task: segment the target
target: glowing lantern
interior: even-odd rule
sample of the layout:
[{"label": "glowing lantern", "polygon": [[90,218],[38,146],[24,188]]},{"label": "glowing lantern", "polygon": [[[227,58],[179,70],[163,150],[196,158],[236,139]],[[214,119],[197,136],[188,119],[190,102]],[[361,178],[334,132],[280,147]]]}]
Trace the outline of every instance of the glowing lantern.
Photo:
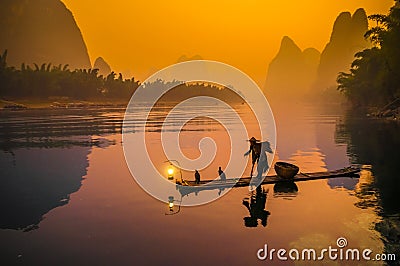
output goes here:
[{"label": "glowing lantern", "polygon": [[171,180],[173,179],[174,170],[172,165],[171,164],[168,168],[167,172],[168,174],[168,179]]}]

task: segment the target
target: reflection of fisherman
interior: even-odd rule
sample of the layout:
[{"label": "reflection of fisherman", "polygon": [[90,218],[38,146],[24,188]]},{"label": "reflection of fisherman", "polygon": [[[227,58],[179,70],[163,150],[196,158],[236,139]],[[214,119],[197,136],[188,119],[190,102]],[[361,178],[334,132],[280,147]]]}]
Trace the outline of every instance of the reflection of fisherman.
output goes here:
[{"label": "reflection of fisherman", "polygon": [[198,184],[200,183],[200,175],[198,171],[196,169],[195,172],[195,183]]},{"label": "reflection of fisherman", "polygon": [[250,204],[248,199],[244,199],[242,203],[248,210],[250,214],[250,217],[244,217],[244,222],[246,227],[257,227],[258,223],[258,219],[261,219],[261,224],[265,227],[267,224],[267,219],[270,214],[270,212],[265,210],[266,201],[267,197],[267,191],[261,188],[261,186],[258,186],[256,190],[256,195],[252,195],[250,200]]},{"label": "reflection of fisherman", "polygon": [[222,167],[219,167],[218,172],[219,176],[221,180],[222,181],[226,181],[226,176],[222,169],[220,168]]}]

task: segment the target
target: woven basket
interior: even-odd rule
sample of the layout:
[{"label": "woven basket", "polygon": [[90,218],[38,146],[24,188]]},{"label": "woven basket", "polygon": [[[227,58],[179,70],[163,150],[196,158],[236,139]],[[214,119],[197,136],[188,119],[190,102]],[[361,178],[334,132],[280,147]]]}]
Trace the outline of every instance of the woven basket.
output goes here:
[{"label": "woven basket", "polygon": [[283,162],[276,162],[274,166],[275,171],[279,177],[285,178],[286,179],[290,179],[294,177],[299,171],[299,167],[295,165],[289,163]]}]

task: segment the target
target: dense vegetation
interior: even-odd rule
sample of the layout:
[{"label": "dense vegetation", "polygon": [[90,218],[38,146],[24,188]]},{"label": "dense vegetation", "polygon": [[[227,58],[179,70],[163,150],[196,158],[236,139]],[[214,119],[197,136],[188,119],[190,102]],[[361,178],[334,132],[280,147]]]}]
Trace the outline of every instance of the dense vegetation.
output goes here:
[{"label": "dense vegetation", "polygon": [[390,10],[389,15],[371,15],[368,18],[377,24],[365,33],[365,37],[373,42],[374,47],[362,51],[356,54],[349,73],[340,72],[337,79],[338,85],[338,89],[345,94],[352,103],[357,106],[383,106],[391,102],[400,97],[400,4],[400,0],[396,0],[395,4]]},{"label": "dense vegetation", "polygon": [[7,50],[0,57],[0,96],[3,98],[9,98],[13,99],[18,98],[41,99],[46,99],[50,97],[67,97],[73,99],[83,100],[92,99],[129,99],[135,89],[139,86],[139,82],[134,79],[123,79],[121,74],[117,77],[116,73],[112,72],[105,77],[98,74],[98,69],[82,69],[70,70],[67,65],[52,66],[52,63],[39,65],[34,64],[34,69],[28,65],[22,64],[20,70],[7,65]]},{"label": "dense vegetation", "polygon": [[[70,70],[67,65],[52,66],[51,64],[43,64],[40,66],[34,63],[34,68],[22,64],[20,69],[8,66],[6,62],[7,50],[0,57],[0,97],[4,99],[33,99],[46,100],[50,98],[65,97],[69,99],[82,100],[129,100],[133,93],[138,87],[140,83],[134,79],[124,79],[120,73],[117,78],[115,73],[111,72],[108,76],[98,75],[98,69],[82,69]],[[230,90],[216,84],[204,83],[184,83],[176,80],[168,82],[158,79],[151,83],[144,83],[144,89],[148,91],[148,96],[154,95],[158,95],[160,89],[165,88],[174,88],[160,99],[162,102],[169,101],[179,102],[191,97],[200,96],[215,96],[223,100],[234,102],[243,102],[242,97]]]}]

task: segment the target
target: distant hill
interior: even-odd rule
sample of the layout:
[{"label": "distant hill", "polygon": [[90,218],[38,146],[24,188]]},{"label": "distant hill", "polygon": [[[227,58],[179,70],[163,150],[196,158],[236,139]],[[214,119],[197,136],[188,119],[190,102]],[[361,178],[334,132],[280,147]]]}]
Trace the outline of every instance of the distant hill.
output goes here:
[{"label": "distant hill", "polygon": [[8,50],[8,63],[13,66],[20,67],[22,63],[30,64],[35,63],[52,63],[53,65],[64,64],[69,64],[71,69],[80,68],[91,68],[91,65],[85,42],[72,14],[60,0],[2,0],[0,12],[0,51]]},{"label": "distant hill", "polygon": [[295,95],[307,93],[310,88],[311,84],[315,81],[317,68],[319,63],[320,55],[319,51],[313,48],[308,48],[303,51],[298,47],[292,39],[287,36],[284,36],[281,42],[279,52],[269,65],[265,87],[266,93],[271,94],[287,95],[288,94]]},{"label": "distant hill", "polygon": [[364,9],[360,8],[351,16],[351,12],[342,12],[337,18],[334,24],[330,40],[323,51],[321,55],[320,63],[318,68],[316,81],[313,86],[314,90],[319,91],[325,90],[330,87],[336,87],[336,79],[339,72],[349,70],[351,63],[354,59],[354,54],[367,48],[371,45],[369,43],[364,37],[365,32],[368,30],[368,20]]},{"label": "distant hill", "polygon": [[95,61],[93,67],[93,69],[98,69],[99,71],[99,75],[107,76],[107,75],[111,73],[111,71],[112,71],[110,66],[102,57],[98,57]]},{"label": "distant hill", "polygon": [[186,55],[183,55],[179,57],[177,61],[177,63],[188,61],[197,60],[203,60],[203,58],[199,55],[195,55],[191,57],[187,57]]},{"label": "distant hill", "polygon": [[279,52],[269,65],[266,81],[264,89],[267,94],[286,96],[290,95],[295,96],[307,94],[318,94],[324,92],[328,89],[333,88],[336,92],[336,79],[339,72],[348,70],[354,58],[354,54],[369,47],[370,43],[364,39],[364,35],[368,28],[368,20],[364,9],[360,8],[352,16],[350,12],[343,12],[337,18],[334,24],[330,40],[321,54],[315,48],[308,48],[303,51],[297,46],[293,40],[286,36],[282,39]]}]

